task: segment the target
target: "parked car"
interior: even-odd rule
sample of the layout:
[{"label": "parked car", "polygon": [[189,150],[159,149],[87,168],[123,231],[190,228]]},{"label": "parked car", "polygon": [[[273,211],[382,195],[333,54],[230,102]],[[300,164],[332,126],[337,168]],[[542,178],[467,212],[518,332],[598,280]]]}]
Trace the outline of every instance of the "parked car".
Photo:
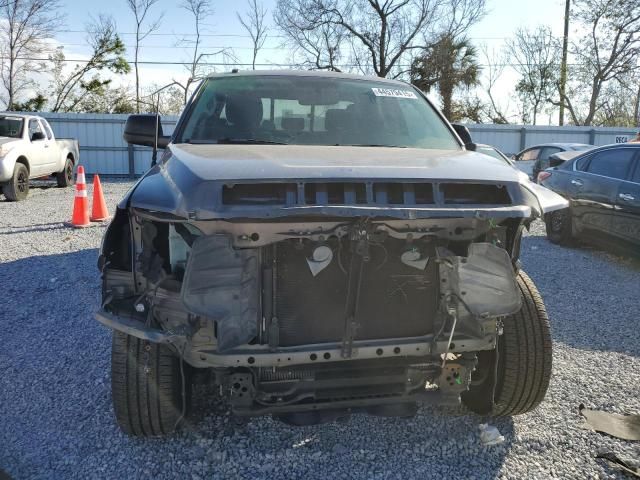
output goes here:
[{"label": "parked car", "polygon": [[568,151],[581,151],[593,148],[593,145],[574,143],[546,143],[529,147],[520,152],[513,157],[516,162],[517,167],[529,175],[531,179],[535,181],[540,170],[542,171],[541,164],[548,162],[550,156],[556,153]]},{"label": "parked car", "polygon": [[131,144],[163,147],[162,156],[120,203],[104,237],[99,261],[103,298],[96,319],[113,330],[111,384],[115,415],[120,427],[129,434],[152,436],[170,433],[187,413],[193,370],[210,370],[210,377],[237,416],[271,415],[290,424],[303,425],[333,420],[357,412],[388,416],[411,416],[421,402],[465,405],[480,414],[515,415],[533,410],[545,396],[552,367],[550,327],[539,292],[518,263],[521,234],[534,218],[568,205],[562,197],[529,181],[508,164],[464,148],[476,148],[464,127],[453,127],[417,88],[395,80],[316,72],[257,71],[213,75],[204,80],[185,109],[171,138],[160,136],[157,116],[130,115],[123,136]]},{"label": "parked car", "polygon": [[538,181],[539,174],[548,168],[553,167],[558,167],[564,163],[582,154],[589,149],[585,150],[568,150],[565,152],[561,152],[555,153],[550,156],[548,160],[539,160],[534,166],[534,172],[538,172],[535,175],[534,181],[540,183],[539,179]]},{"label": "parked car", "polygon": [[0,189],[8,200],[13,201],[23,200],[28,196],[30,179],[55,175],[59,187],[66,187],[73,184],[73,168],[79,161],[79,148],[77,140],[67,139],[56,139],[50,126],[44,118],[37,116],[8,113],[0,114]]},{"label": "parked car", "polygon": [[540,174],[541,184],[568,199],[570,204],[568,208],[549,213],[545,216],[547,235],[551,242],[561,244],[569,244],[575,237],[638,252],[640,245],[640,144],[626,143],[601,147],[585,153],[557,167],[548,169]]},{"label": "parked car", "polygon": [[513,162],[503,153],[498,149],[490,145],[482,144],[476,144],[476,151],[490,156],[497,159],[501,160],[507,163],[513,167]]}]

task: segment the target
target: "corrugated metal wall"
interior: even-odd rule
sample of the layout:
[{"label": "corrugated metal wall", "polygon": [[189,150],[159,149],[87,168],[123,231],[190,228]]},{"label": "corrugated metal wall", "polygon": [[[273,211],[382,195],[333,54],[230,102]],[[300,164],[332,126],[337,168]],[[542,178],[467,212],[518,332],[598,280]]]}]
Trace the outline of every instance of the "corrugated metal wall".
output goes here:
[{"label": "corrugated metal wall", "polygon": [[638,129],[599,127],[601,128],[567,126],[563,127],[551,126],[486,125],[467,125],[475,142],[492,145],[507,154],[513,154],[533,145],[552,142],[565,142],[591,144],[599,146],[616,143],[635,137]]},{"label": "corrugated metal wall", "polygon": [[[79,141],[81,162],[88,173],[98,173],[102,175],[128,175],[132,173],[140,175],[148,169],[151,161],[151,149],[143,147],[130,147],[123,141],[122,136],[124,125],[128,115],[95,114],[43,113],[41,115],[49,121],[56,136],[60,138],[74,138]],[[162,120],[164,134],[171,134],[177,121],[178,116],[164,116]]]},{"label": "corrugated metal wall", "polygon": [[[151,156],[150,149],[142,147],[128,147],[121,138],[127,115],[93,114],[76,114],[42,113],[52,126],[57,137],[75,138],[80,141],[81,161],[88,173],[96,173],[110,175],[140,175],[149,168]],[[615,128],[528,126],[506,125],[468,125],[475,142],[493,145],[507,154],[512,154],[535,144],[551,142],[570,142],[600,145],[615,143],[618,136],[632,138],[636,133],[635,129]],[[178,116],[164,116],[162,121],[165,134],[171,134],[177,121]]]}]

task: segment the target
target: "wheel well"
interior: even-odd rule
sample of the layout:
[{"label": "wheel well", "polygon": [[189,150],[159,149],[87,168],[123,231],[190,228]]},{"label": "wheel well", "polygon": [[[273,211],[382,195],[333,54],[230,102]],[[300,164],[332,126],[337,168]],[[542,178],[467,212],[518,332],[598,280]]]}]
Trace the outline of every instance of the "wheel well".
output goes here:
[{"label": "wheel well", "polygon": [[19,163],[24,164],[30,174],[30,166],[28,161],[25,156],[21,156],[16,159],[16,163]]},{"label": "wheel well", "polygon": [[75,160],[73,154],[71,153],[69,153],[66,158],[71,160],[73,164],[74,163],[75,165]]}]

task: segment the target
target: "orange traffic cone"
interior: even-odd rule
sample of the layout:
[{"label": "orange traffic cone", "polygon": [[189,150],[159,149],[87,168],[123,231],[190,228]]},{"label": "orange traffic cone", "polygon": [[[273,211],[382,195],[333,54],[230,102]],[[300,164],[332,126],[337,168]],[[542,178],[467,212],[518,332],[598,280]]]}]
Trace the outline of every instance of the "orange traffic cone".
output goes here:
[{"label": "orange traffic cone", "polygon": [[86,185],[85,174],[83,166],[79,166],[77,170],[76,186],[72,218],[70,225],[76,228],[86,227],[90,225],[89,216],[89,209]]},{"label": "orange traffic cone", "polygon": [[99,176],[95,173],[93,180],[93,194],[92,211],[90,219],[93,222],[101,222],[109,219],[110,218],[104,197]]}]

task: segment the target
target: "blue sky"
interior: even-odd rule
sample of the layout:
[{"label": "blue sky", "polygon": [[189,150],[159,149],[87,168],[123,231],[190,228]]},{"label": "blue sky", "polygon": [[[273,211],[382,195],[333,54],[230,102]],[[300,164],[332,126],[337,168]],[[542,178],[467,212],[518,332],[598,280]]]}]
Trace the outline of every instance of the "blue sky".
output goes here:
[{"label": "blue sky", "polygon": [[[471,32],[472,39],[478,43],[486,43],[492,46],[501,46],[504,37],[510,36],[517,27],[524,26],[532,27],[542,24],[550,25],[556,33],[561,33],[564,0],[487,0],[489,13]],[[57,36],[57,40],[63,44],[68,57],[73,53],[88,53],[82,31],[90,16],[102,12],[113,16],[125,42],[128,46],[132,45],[133,37],[127,33],[133,32],[134,22],[126,6],[125,0],[113,0],[109,2],[80,0],[61,0],[66,18],[66,23]],[[142,53],[142,60],[159,61],[170,59],[179,61],[188,59],[186,52],[176,46],[182,35],[193,31],[188,13],[178,7],[179,1],[160,0],[155,12],[165,11],[165,15],[159,35],[152,36],[145,40]],[[221,35],[206,37],[205,50],[213,50],[217,47],[232,47],[242,63],[250,61],[250,41],[241,27],[236,17],[236,10],[246,10],[246,3],[241,0],[221,0],[213,2],[215,13],[208,21],[207,35]],[[258,59],[260,63],[283,62],[287,60],[278,47],[282,39],[277,37],[277,32],[273,31]],[[276,2],[275,0],[265,0],[264,4],[271,12]]]},{"label": "blue sky", "polygon": [[[550,26],[556,35],[561,35],[565,0],[487,0],[487,16],[473,28],[469,35],[476,44],[485,44],[490,48],[500,48],[504,43],[505,38],[510,37],[518,27]],[[105,13],[113,16],[127,48],[133,46],[134,22],[124,0],[112,0],[108,2],[93,0],[60,0],[66,17],[66,24],[56,36],[56,40],[64,45],[67,58],[82,58],[89,52],[83,31],[92,14]],[[161,29],[144,41],[141,53],[141,61],[188,61],[189,53],[177,45],[185,33],[193,32],[190,16],[186,11],[178,7],[179,1],[161,0],[155,8],[156,15],[165,11]],[[214,51],[223,47],[232,48],[240,63],[250,63],[251,43],[236,17],[236,11],[246,11],[246,0],[214,0],[214,14],[207,22],[203,51]],[[143,85],[152,83],[164,85],[184,74],[184,67],[165,65],[141,65],[141,81]],[[286,50],[279,48],[282,40],[274,28],[258,58],[258,63],[288,63]],[[514,72],[507,69],[495,90],[502,93],[504,103],[509,101],[507,92],[512,91],[516,77]],[[272,23],[271,13],[277,0],[263,0],[265,7],[269,10],[268,19]],[[132,85],[134,76],[130,75],[124,82]],[[127,58],[132,58],[132,48],[128,48]],[[226,70],[222,66],[217,70]]]}]

